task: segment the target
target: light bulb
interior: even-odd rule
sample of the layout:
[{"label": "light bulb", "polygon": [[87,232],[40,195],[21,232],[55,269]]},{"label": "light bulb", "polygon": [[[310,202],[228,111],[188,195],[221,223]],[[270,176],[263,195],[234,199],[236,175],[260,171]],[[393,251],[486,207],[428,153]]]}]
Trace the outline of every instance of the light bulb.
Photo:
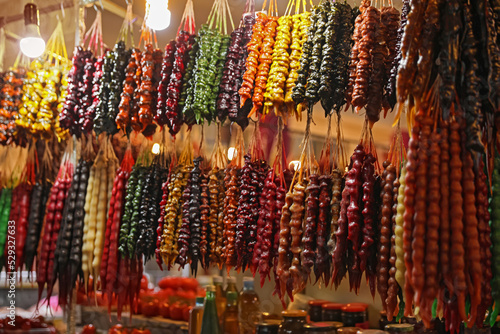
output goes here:
[{"label": "light bulb", "polygon": [[237,152],[236,148],[234,147],[230,147],[228,150],[227,156],[228,154],[228,160],[230,161],[236,156]]},{"label": "light bulb", "polygon": [[20,40],[20,48],[23,54],[31,58],[35,58],[39,57],[44,53],[45,49],[45,44],[44,40],[40,37],[25,37]]},{"label": "light bulb", "polygon": [[294,160],[290,161],[289,165],[289,169],[293,171],[295,171],[300,170],[301,166],[301,162],[298,160]]},{"label": "light bulb", "polygon": [[154,143],[152,147],[152,150],[151,150],[153,154],[158,155],[160,152],[160,145],[158,143]]},{"label": "light bulb", "polygon": [[40,56],[44,53],[45,49],[45,42],[42,38],[40,34],[39,28],[38,11],[36,5],[30,3],[25,6],[24,10],[25,28],[25,32],[24,36],[20,41],[20,48],[23,54],[31,58],[36,58]]},{"label": "light bulb", "polygon": [[147,12],[147,16],[145,20],[147,26],[154,30],[163,30],[167,28],[170,24],[171,18],[171,13],[168,9],[168,0],[147,0],[147,5],[149,8]]}]

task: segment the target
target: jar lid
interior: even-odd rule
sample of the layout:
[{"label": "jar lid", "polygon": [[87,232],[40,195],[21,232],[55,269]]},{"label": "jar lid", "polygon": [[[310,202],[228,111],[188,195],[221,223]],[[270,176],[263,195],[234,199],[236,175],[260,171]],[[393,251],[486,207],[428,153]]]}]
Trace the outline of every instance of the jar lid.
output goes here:
[{"label": "jar lid", "polygon": [[337,329],[337,334],[355,334],[361,329],[357,327],[342,327]]},{"label": "jar lid", "polygon": [[334,310],[341,310],[344,305],[345,304],[337,303],[325,303],[327,304],[323,304],[322,307],[323,309]]},{"label": "jar lid", "polygon": [[342,311],[347,313],[351,313],[366,312],[367,308],[367,306],[366,304],[358,303],[351,303],[353,304],[348,304],[342,307]]},{"label": "jar lid", "polygon": [[285,317],[304,317],[304,319],[307,315],[307,312],[303,310],[285,310],[283,311],[282,312],[282,316]]},{"label": "jar lid", "polygon": [[349,303],[346,305],[350,306],[348,305],[354,306],[352,305],[356,306],[365,307],[363,308],[368,309],[369,305],[366,303],[356,302],[354,303]]},{"label": "jar lid", "polygon": [[334,329],[338,329],[343,327],[343,323],[342,322],[332,321],[324,321],[319,323],[328,324]]},{"label": "jar lid", "polygon": [[317,300],[310,300],[308,303],[309,306],[321,306],[325,304],[330,303],[328,301],[319,299]]},{"label": "jar lid", "polygon": [[388,334],[387,332],[379,329],[362,329],[357,332],[357,334]]},{"label": "jar lid", "polygon": [[406,332],[410,332],[414,330],[414,326],[413,324],[403,323],[401,324],[388,324],[385,326],[385,330],[387,331]]},{"label": "jar lid", "polygon": [[262,322],[261,322],[256,325],[259,327],[274,327],[278,328],[281,323],[281,321],[277,320],[267,320]]},{"label": "jar lid", "polygon": [[308,330],[308,332],[318,332],[331,331],[335,329],[335,328],[328,323],[326,322],[312,322],[314,323],[309,323],[304,325],[303,328]]}]

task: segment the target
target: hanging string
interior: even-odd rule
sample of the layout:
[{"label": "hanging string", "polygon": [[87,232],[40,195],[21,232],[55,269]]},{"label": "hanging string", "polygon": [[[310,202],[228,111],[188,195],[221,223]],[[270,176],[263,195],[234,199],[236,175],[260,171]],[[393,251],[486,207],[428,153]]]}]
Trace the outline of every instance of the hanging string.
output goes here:
[{"label": "hanging string", "polygon": [[124,41],[127,46],[129,40],[130,40],[130,44],[132,48],[135,46],[133,35],[133,23],[134,19],[133,10],[133,2],[131,1],[127,1],[127,7],[125,17],[120,30],[117,40],[115,44],[119,42],[120,41]]},{"label": "hanging string", "polygon": [[179,34],[181,30],[187,31],[188,33],[193,34],[195,33],[195,21],[193,5],[193,0],[187,0],[185,8],[183,14],[181,18],[180,24],[177,31],[177,35]]},{"label": "hanging string", "polygon": [[0,30],[0,72],[3,72],[4,70],[4,66],[5,48],[6,40],[4,27],[1,27]]}]

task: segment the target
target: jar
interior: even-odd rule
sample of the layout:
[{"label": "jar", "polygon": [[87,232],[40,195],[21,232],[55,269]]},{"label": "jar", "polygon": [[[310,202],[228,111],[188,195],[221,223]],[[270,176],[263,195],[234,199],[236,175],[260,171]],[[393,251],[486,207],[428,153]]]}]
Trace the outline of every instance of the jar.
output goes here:
[{"label": "jar", "polygon": [[342,327],[337,330],[337,334],[357,334],[358,331],[362,329],[361,328],[355,327]]},{"label": "jar", "polygon": [[308,302],[309,308],[308,314],[309,316],[309,320],[313,322],[318,322],[322,320],[322,305],[323,305],[329,302],[328,301],[322,300],[312,300]]},{"label": "jar", "polygon": [[389,333],[383,330],[377,329],[362,329],[358,331],[357,334],[387,334]]},{"label": "jar", "polygon": [[327,303],[322,305],[322,321],[329,321],[342,322],[342,308],[345,304],[335,303]]},{"label": "jar", "polygon": [[300,334],[304,333],[303,331],[303,327],[306,321],[307,312],[302,310],[283,310],[282,313],[283,320],[279,328],[278,334]]},{"label": "jar", "polygon": [[395,320],[395,316],[393,319],[393,321],[388,321],[386,311],[382,311],[380,312],[379,325],[379,329],[383,331],[384,329],[385,331],[385,327],[387,324],[396,323],[394,320]]},{"label": "jar", "polygon": [[313,323],[305,324],[304,327],[304,334],[336,334],[336,328],[330,324],[332,323],[330,322],[311,322]]},{"label": "jar", "polygon": [[278,320],[267,320],[263,322],[262,322],[257,325],[256,334],[278,334],[279,327],[281,322]]},{"label": "jar", "polygon": [[391,334],[395,334],[406,333],[404,334],[414,333],[414,326],[413,324],[404,323],[400,324],[387,324],[385,330]]},{"label": "jar", "polygon": [[368,305],[363,303],[351,303],[342,307],[342,323],[347,327],[358,327],[362,329],[369,329],[368,313],[367,311]]}]

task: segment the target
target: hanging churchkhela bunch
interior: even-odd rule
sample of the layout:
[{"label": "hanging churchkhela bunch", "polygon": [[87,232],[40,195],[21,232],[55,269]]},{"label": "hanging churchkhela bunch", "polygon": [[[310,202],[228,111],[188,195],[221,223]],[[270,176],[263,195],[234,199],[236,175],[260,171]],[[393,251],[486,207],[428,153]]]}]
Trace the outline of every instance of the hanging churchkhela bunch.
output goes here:
[{"label": "hanging churchkhela bunch", "polygon": [[333,171],[337,164],[335,153],[333,152],[334,146],[333,140],[331,136],[331,115],[328,118],[328,129],[326,139],[321,152],[320,158],[318,163],[319,167],[319,175],[317,183],[318,187],[318,209],[316,213],[317,221],[316,226],[315,238],[313,237],[316,243],[314,251],[314,254],[306,253],[309,258],[314,259],[314,266],[315,282],[322,282],[326,287],[329,284],[331,272],[331,255],[329,251],[328,244],[331,232],[332,216],[331,204],[332,202],[333,180]]},{"label": "hanging churchkhela bunch", "polygon": [[[0,240],[5,243],[0,245],[0,269],[6,268],[6,272],[21,273],[24,262],[24,248],[27,237],[27,232],[30,209],[30,201],[35,178],[36,158],[36,148],[34,144],[29,149],[26,163],[16,186],[12,191],[10,201],[10,206],[6,209],[0,222]],[[15,222],[14,230],[12,230],[12,224],[7,221]],[[5,206],[9,203],[8,199],[4,204]],[[18,279],[22,280],[21,274]],[[14,259],[14,262],[7,261]]]},{"label": "hanging churchkhela bunch", "polygon": [[259,217],[260,205],[260,195],[264,187],[264,183],[269,167],[264,159],[260,134],[259,122],[256,122],[252,139],[250,144],[248,153],[244,157],[244,164],[241,170],[239,187],[240,193],[238,204],[235,237],[235,244],[237,260],[236,267],[237,270],[245,270],[250,266],[257,238],[257,221]]},{"label": "hanging churchkhela bunch", "polygon": [[180,104],[181,96],[181,91],[183,87],[183,83],[187,75],[186,71],[189,70],[188,64],[191,62],[191,51],[194,45],[195,39],[195,30],[193,6],[192,1],[187,1],[185,9],[178,31],[177,38],[166,45],[161,71],[161,77],[158,87],[158,99],[155,117],[156,123],[161,126],[168,125],[170,133],[174,135],[179,132],[183,123],[182,109]]},{"label": "hanging churchkhela bunch", "polygon": [[38,287],[38,302],[40,302],[43,290],[47,285],[47,298],[50,298],[53,291],[55,280],[55,253],[57,246],[57,242],[62,222],[64,205],[70,186],[76,161],[75,152],[73,149],[73,141],[69,141],[63,156],[57,177],[51,189],[50,195],[46,206],[45,217],[43,223],[42,231],[37,260],[36,278]]},{"label": "hanging churchkhela bunch", "polygon": [[199,156],[193,160],[193,167],[189,174],[187,183],[182,196],[184,201],[182,208],[182,223],[180,227],[178,243],[178,255],[176,261],[183,269],[187,263],[191,262],[191,271],[196,275],[197,270],[200,258],[201,224],[201,212],[200,208],[201,202],[201,178],[203,157]]},{"label": "hanging churchkhela bunch", "polygon": [[[319,205],[318,201],[319,193],[319,167],[312,152],[309,140],[312,117],[312,113],[308,113],[308,117],[305,135],[301,145],[302,151],[299,164],[296,169],[288,191],[285,197],[285,203],[282,208],[280,226],[280,233],[277,268],[276,272],[279,278],[280,297],[284,304],[285,292],[292,300],[294,294],[303,290],[309,278],[310,271],[314,263],[314,250],[315,244],[311,234],[315,227]],[[302,224],[303,220],[307,223]]]},{"label": "hanging churchkhela bunch", "polygon": [[242,84],[246,61],[249,55],[256,48],[255,44],[250,43],[252,36],[252,30],[256,20],[255,16],[254,1],[247,1],[245,12],[240,22],[240,26],[231,33],[231,38],[224,67],[217,100],[217,118],[222,124],[228,118],[239,125],[244,129],[248,124],[248,114],[251,108],[250,100],[240,107],[240,97],[238,93],[238,89]]},{"label": "hanging churchkhela bunch", "polygon": [[119,167],[119,163],[116,157],[109,137],[101,138],[101,144],[95,160],[90,170],[84,208],[85,214],[83,225],[83,236],[81,252],[81,268],[83,275],[83,281],[86,287],[89,282],[89,276],[93,278],[94,291],[99,279],[102,255],[104,248],[107,217],[116,171]]},{"label": "hanging churchkhela bunch", "polygon": [[[497,223],[494,209],[495,187],[492,192],[490,219],[485,200],[489,189],[484,184],[486,170],[492,174],[491,181],[495,186],[495,171],[493,161],[497,153],[495,147],[483,143],[492,143],[492,110],[498,101],[494,98],[498,87],[498,46],[495,42],[496,22],[492,15],[488,20],[485,13],[496,13],[488,1],[468,3],[457,1],[445,2],[433,1],[428,3],[414,3],[408,15],[401,46],[402,57],[397,78],[397,99],[400,106],[399,111],[408,106],[407,118],[411,133],[404,180],[404,193],[398,192],[404,201],[403,223],[401,229],[399,199],[397,208],[396,231],[396,280],[404,284],[405,314],[412,314],[417,309],[426,326],[430,326],[434,299],[438,297],[437,310],[444,313],[447,331],[457,332],[463,320],[470,327],[476,325],[482,328],[486,310],[498,296],[498,271],[492,258],[496,249],[488,250],[496,235]],[[495,307],[490,318],[493,322],[499,308]],[[491,222],[492,233],[490,241],[487,220]],[[483,157],[484,147],[488,153]]]},{"label": "hanging churchkhela bunch", "polygon": [[358,111],[364,107],[371,125],[379,120],[382,107],[387,111],[390,107],[389,103],[384,100],[384,88],[389,78],[390,70],[397,51],[397,27],[399,26],[400,14],[393,6],[384,7],[380,10],[373,6],[372,1],[364,0],[360,7],[361,14],[356,19],[353,37],[354,45],[351,54],[351,62],[348,86],[346,94],[347,106],[351,105]]},{"label": "hanging churchkhela bunch", "polygon": [[0,93],[0,144],[6,145],[16,140],[15,134],[16,128],[16,117],[21,110],[25,111],[26,108],[22,109],[27,101],[29,94],[34,92],[35,88],[30,83],[29,78],[24,81],[24,94],[21,96],[21,91],[23,87],[23,79],[25,75],[30,74],[34,77],[33,72],[29,71],[26,73],[25,69],[17,68],[11,68],[2,76],[2,83]]},{"label": "hanging churchkhela bunch", "polygon": [[[290,55],[288,51],[292,42],[292,38],[293,18],[290,14],[293,8],[294,3],[292,0],[288,5],[285,15],[278,18],[275,39],[270,59],[267,59],[269,55],[263,54],[260,56],[261,62],[269,61],[269,75],[267,79],[266,88],[264,94],[264,107],[262,111],[263,115],[267,115],[269,112],[273,111],[275,115],[282,115],[284,112],[285,93],[286,95],[285,87],[290,65]],[[300,8],[296,8],[295,19],[301,21],[298,12]]]},{"label": "hanging churchkhela bunch", "polygon": [[200,253],[202,265],[206,268],[211,264],[216,265],[221,269],[224,264],[224,223],[225,213],[224,208],[225,192],[226,190],[224,182],[224,168],[227,164],[226,156],[221,143],[220,126],[217,132],[217,138],[211,158],[210,163],[210,170],[203,176],[202,191],[202,201],[203,207],[200,207],[202,216],[201,219],[202,223],[201,232]]},{"label": "hanging churchkhela bunch", "polygon": [[[161,50],[157,48],[155,33],[151,31],[144,23],[141,32],[141,41],[144,41],[144,51],[135,48],[122,54],[117,52],[114,58],[119,59],[120,67],[123,67],[122,71],[123,89],[120,85],[120,90],[113,94],[113,101],[117,100],[113,106],[112,113],[109,117],[109,124],[113,123],[115,130],[110,133],[115,133],[117,128],[130,132],[129,126],[135,131],[140,132],[147,137],[152,136],[156,130],[156,125],[153,121],[156,113],[158,98],[158,87],[161,80],[161,72],[163,59]],[[111,108],[111,101],[108,106]]]},{"label": "hanging churchkhela bunch", "polygon": [[353,9],[347,4],[324,1],[314,8],[310,17],[310,24],[307,34],[307,39],[303,45],[297,79],[291,97],[297,106],[297,113],[301,113],[306,107],[311,107],[320,100],[327,116],[334,108],[338,112],[345,102],[344,92],[347,85],[348,67],[348,57],[351,47],[350,42],[353,28],[352,17]]},{"label": "hanging churchkhela bunch", "polygon": [[223,200],[223,222],[224,226],[223,233],[223,258],[227,269],[237,266],[236,232],[238,215],[237,214],[240,195],[241,174],[244,161],[244,154],[245,150],[242,130],[238,129],[235,149],[236,153],[233,157],[231,161],[224,170],[224,180],[225,196]]},{"label": "hanging churchkhela bunch", "polygon": [[[380,221],[378,225],[378,231],[375,231],[378,243],[376,252],[377,260],[376,274],[377,280],[377,290],[381,298],[383,307],[387,314],[388,319],[392,320],[398,305],[398,295],[403,286],[398,284],[397,273],[397,260],[398,254],[401,255],[402,249],[401,239],[397,240],[398,236],[402,237],[401,230],[397,230],[402,220],[402,216],[398,216],[398,206],[403,204],[400,200],[400,175],[404,175],[400,167],[405,163],[406,155],[402,140],[401,131],[398,125],[387,159],[383,164],[383,170],[381,176],[377,177],[376,184],[380,193],[380,197],[375,199],[376,203],[378,204]],[[367,210],[363,210],[365,225],[364,229],[367,230],[366,220],[370,212]],[[366,237],[363,242],[369,241]],[[374,276],[370,281],[375,281]],[[437,180],[436,185],[440,186]],[[434,203],[439,205],[438,201]],[[371,224],[372,227],[376,226]]]},{"label": "hanging churchkhela bunch", "polygon": [[255,23],[252,28],[252,34],[247,46],[248,56],[245,63],[245,70],[243,74],[243,80],[238,92],[240,96],[240,107],[245,108],[249,104],[248,99],[252,101],[252,107],[248,116],[249,117],[256,113],[263,113],[264,95],[272,61],[273,47],[275,43],[276,29],[278,25],[277,6],[275,1],[270,1],[268,10],[269,16],[265,14],[265,3],[262,11],[256,14]]},{"label": "hanging churchkhela bunch", "polygon": [[235,29],[227,0],[217,0],[214,3],[206,24],[202,25],[198,33],[198,49],[194,66],[194,71],[191,75],[191,82],[189,85],[183,111],[185,118],[189,119],[194,116],[195,121],[199,124],[203,123],[205,120],[209,122],[215,121],[217,117],[216,102],[219,92],[219,88],[223,74],[223,70],[229,46],[231,39],[227,32],[226,14],[230,19],[232,28]]},{"label": "hanging churchkhela bunch", "polygon": [[377,199],[380,190],[377,184],[377,177],[379,170],[375,148],[371,134],[368,128],[368,120],[366,118],[361,141],[357,146],[352,156],[348,171],[345,176],[345,186],[342,192],[339,215],[335,236],[335,247],[333,251],[333,281],[337,287],[347,272],[349,275],[350,289],[358,293],[363,272],[367,271],[367,277],[372,287],[374,275],[369,261],[371,257],[376,252],[374,240],[376,233],[377,220],[379,207]]},{"label": "hanging churchkhela bunch", "polygon": [[[143,258],[146,263],[155,253],[155,242],[157,238],[156,230],[160,213],[160,209],[159,205],[162,195],[160,187],[157,187],[158,184],[162,184],[166,179],[166,172],[164,154],[156,156],[150,166],[145,167],[144,176],[144,183],[140,200],[138,223],[137,230],[134,235],[133,240],[135,240],[135,257]],[[129,235],[134,231],[131,228]]]},{"label": "hanging churchkhela bunch", "polygon": [[[97,103],[96,99],[100,97],[96,91],[101,85],[98,84],[102,76],[103,66],[102,68],[104,48],[102,37],[102,20],[101,11],[97,11],[96,17],[92,25],[82,39],[82,43],[76,47],[73,55],[71,67],[67,78],[68,86],[65,99],[64,104],[59,116],[59,121],[62,128],[68,130],[70,134],[79,137],[83,134],[91,133],[92,129],[93,119]],[[88,41],[88,47],[84,46]]]},{"label": "hanging churchkhela bunch", "polygon": [[179,254],[179,244],[178,246],[179,235],[182,223],[182,210],[185,199],[183,193],[187,185],[190,172],[193,165],[193,155],[190,136],[189,135],[184,148],[178,160],[170,165],[174,166],[170,171],[169,181],[167,186],[163,188],[163,194],[162,199],[166,198],[166,204],[162,205],[160,214],[161,224],[163,224],[162,229],[158,228],[158,239],[156,252],[161,255],[161,261],[166,264],[168,271],[176,261]]},{"label": "hanging churchkhela bunch", "polygon": [[54,176],[52,172],[52,156],[49,150],[45,144],[43,156],[38,166],[36,166],[37,170],[35,181],[32,188],[31,200],[29,206],[29,210],[28,223],[24,251],[23,250],[25,269],[31,274],[34,269],[35,258],[37,257],[38,246],[44,222],[45,211],[47,202],[51,193],[52,183]]},{"label": "hanging churchkhela bunch", "polygon": [[281,293],[279,286],[279,279],[276,274],[276,266],[278,258],[279,237],[280,229],[281,208],[283,208],[287,185],[285,177],[288,171],[283,168],[286,164],[283,154],[283,122],[280,116],[278,119],[278,134],[276,146],[277,147],[275,159],[273,167],[268,170],[266,177],[264,181],[264,186],[259,201],[260,206],[259,215],[257,223],[257,238],[250,267],[254,275],[258,271],[260,275],[261,286],[263,286],[266,279],[270,279],[271,268],[273,268],[275,287],[275,293]]},{"label": "hanging churchkhela bunch", "polygon": [[[342,190],[344,186],[344,175],[347,164],[346,165],[347,158],[343,142],[344,138],[341,126],[341,115],[339,111],[337,114],[336,129],[336,137],[335,154],[331,174],[331,197],[330,208],[331,222],[327,244],[328,251],[332,261],[329,265],[332,271],[326,274],[329,276],[325,276],[325,285],[327,285],[334,268],[334,252],[337,240],[336,235],[338,230],[342,196]],[[374,286],[373,280],[370,275],[367,275],[370,287]],[[333,279],[332,283],[336,286],[340,285],[340,280]],[[375,272],[370,270],[370,261],[367,262],[368,272]],[[375,288],[371,288],[373,294]]]},{"label": "hanging churchkhela bunch", "polygon": [[[29,136],[36,138],[52,139],[55,133],[59,140],[66,139],[67,132],[63,131],[59,125],[58,118],[62,112],[67,94],[66,89],[68,85],[66,76],[71,65],[67,57],[62,23],[58,22],[56,28],[47,42],[45,54],[31,63],[28,70],[19,72],[16,67],[7,73],[17,73],[17,79],[24,79],[21,87],[21,81],[13,82],[14,77],[7,77],[4,103],[0,102],[0,107],[7,111],[18,112],[15,118],[16,130],[16,138],[18,144],[25,145]],[[3,117],[7,117],[8,113],[2,113]]]},{"label": "hanging churchkhela bunch", "polygon": [[134,162],[130,147],[127,150],[114,179],[106,226],[105,242],[104,247],[100,270],[100,278],[101,288],[107,297],[108,303],[108,312],[110,312],[113,300],[117,299],[117,312],[119,318],[124,304],[129,303],[132,310],[134,310],[134,291],[130,288],[134,279],[130,274],[130,259],[120,254],[118,247],[122,221],[124,217],[124,213],[126,194],[126,189]]},{"label": "hanging churchkhela bunch", "polygon": [[59,280],[59,292],[58,299],[61,306],[71,305],[70,300],[72,296],[72,291],[76,284],[77,276],[80,273],[81,263],[84,225],[85,207],[90,170],[94,156],[92,141],[88,140],[82,155],[75,167],[71,184],[64,205],[63,215],[60,230],[57,241],[54,257],[54,273],[53,277],[54,281]]}]

